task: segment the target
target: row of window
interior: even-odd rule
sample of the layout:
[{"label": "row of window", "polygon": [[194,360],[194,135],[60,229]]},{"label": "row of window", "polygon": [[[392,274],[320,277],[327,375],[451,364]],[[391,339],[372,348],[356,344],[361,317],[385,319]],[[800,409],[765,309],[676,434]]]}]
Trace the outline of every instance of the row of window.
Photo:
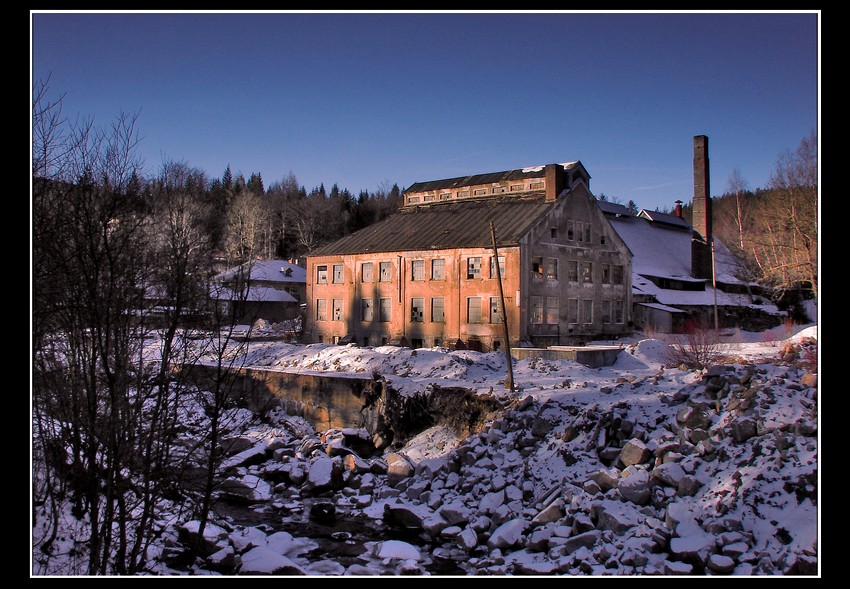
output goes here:
[{"label": "row of window", "polygon": [[[559,258],[536,257],[532,258],[532,277],[536,280],[557,280],[559,276]],[[566,279],[571,282],[594,283],[593,262],[586,261],[566,260]],[[600,278],[601,284],[623,285],[623,266],[603,263],[600,266]],[[483,278],[482,265],[482,257],[469,257],[466,266],[466,279]],[[430,281],[445,281],[445,259],[432,259],[430,266]],[[411,281],[426,281],[426,267],[425,260],[411,260]],[[361,283],[375,283],[375,264],[371,262],[361,264]],[[378,282],[388,282],[392,280],[392,262],[378,262]],[[336,284],[343,284],[343,264],[333,264],[332,268],[331,281]],[[328,284],[328,265],[317,265],[317,284]],[[489,278],[498,278],[494,262],[495,258],[491,256],[489,264]],[[499,274],[505,276],[505,258],[499,256]]]},{"label": "row of window", "polygon": [[[530,324],[555,324],[560,323],[560,299],[556,297],[530,296]],[[360,320],[366,322],[390,322],[392,318],[392,298],[378,298],[377,319],[374,306],[375,302],[372,298],[361,298]],[[568,324],[591,324],[594,320],[594,301],[590,299],[568,298],[566,316]],[[598,311],[601,315],[601,322],[622,324],[624,320],[624,301],[617,299],[605,299],[598,302]],[[482,297],[467,297],[467,323],[474,324],[482,323],[484,316],[482,304],[484,300]],[[445,301],[443,297],[432,297],[430,301],[430,323],[441,323],[445,322]],[[425,299],[421,297],[411,298],[410,322],[424,322],[426,310]],[[500,301],[499,297],[489,297],[488,316],[489,323],[502,323],[502,318]],[[328,321],[328,299],[316,299],[316,321]],[[343,299],[331,299],[331,321],[343,321]]]},{"label": "row of window", "polygon": [[[548,279],[556,281],[559,277],[559,258],[532,257],[532,277],[536,280]],[[567,281],[572,282],[593,283],[593,262],[586,261],[566,260]],[[600,278],[602,284],[623,284],[623,266],[601,263]]]},{"label": "row of window", "polygon": [[408,196],[407,203],[429,202],[450,200],[454,197],[459,198],[463,198],[471,196],[483,196],[489,194],[498,194],[520,192],[528,190],[541,190],[545,188],[544,182],[533,182],[527,185],[521,183],[515,184],[493,186],[489,188],[483,187],[472,189],[458,190],[453,194],[451,191],[441,192],[436,195],[428,194],[421,196]]},{"label": "row of window", "polygon": [[[446,279],[445,266],[445,260],[439,258],[430,260],[429,276],[431,281],[442,281]],[[482,257],[472,257],[467,259],[466,277],[469,279],[482,278]],[[426,281],[426,267],[425,260],[411,260],[411,281]],[[362,283],[375,283],[375,262],[366,262],[361,265],[361,273],[360,278]],[[390,282],[392,278],[392,262],[378,262],[378,282]],[[331,283],[340,284],[344,281],[343,274],[344,268],[343,264],[332,264],[331,269]],[[328,265],[317,265],[316,284],[328,284]],[[491,255],[489,265],[490,278],[497,278],[494,259]],[[499,256],[499,269],[503,277],[505,273],[505,257]]]}]

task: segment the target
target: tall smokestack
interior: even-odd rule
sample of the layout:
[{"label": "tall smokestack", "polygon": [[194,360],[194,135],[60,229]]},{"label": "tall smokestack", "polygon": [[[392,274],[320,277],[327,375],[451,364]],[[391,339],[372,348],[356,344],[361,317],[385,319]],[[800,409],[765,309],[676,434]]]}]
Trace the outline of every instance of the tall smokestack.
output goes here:
[{"label": "tall smokestack", "polygon": [[704,135],[693,136],[694,195],[692,209],[692,225],[693,229],[692,248],[692,274],[695,278],[712,279],[711,245],[712,237],[712,203],[710,193],[710,176],[708,150],[708,137]]}]

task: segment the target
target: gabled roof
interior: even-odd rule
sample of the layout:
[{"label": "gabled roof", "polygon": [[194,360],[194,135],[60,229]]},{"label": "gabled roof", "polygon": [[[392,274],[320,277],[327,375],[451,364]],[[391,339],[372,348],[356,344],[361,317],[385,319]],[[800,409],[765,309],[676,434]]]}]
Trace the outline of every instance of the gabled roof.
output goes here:
[{"label": "gabled roof", "polygon": [[[545,176],[545,165],[529,167],[505,171],[465,176],[424,182],[416,182],[406,189],[404,193],[413,193],[437,190],[449,190],[461,187],[532,178],[541,178]],[[580,166],[587,173],[580,161],[560,163],[566,169],[571,169]]]},{"label": "gabled roof", "polygon": [[386,219],[310,252],[312,256],[356,254],[374,252],[393,252],[413,250],[433,250],[463,247],[492,247],[490,223],[495,225],[498,245],[516,245],[527,232],[554,204],[546,202],[544,193],[514,197],[461,200],[416,206],[406,206]]},{"label": "gabled roof", "polygon": [[298,300],[284,290],[266,286],[251,285],[247,289],[243,289],[240,295],[236,290],[226,287],[215,288],[211,291],[212,297],[218,300],[255,302],[286,303],[298,303]]},{"label": "gabled roof", "polygon": [[617,216],[623,216],[632,217],[636,215],[633,212],[625,206],[608,201],[598,200],[597,202],[599,207],[604,213]]},{"label": "gabled roof", "polygon": [[691,225],[684,219],[675,215],[673,215],[657,211],[652,211],[645,209],[641,209],[637,216],[645,218],[653,222],[666,224],[684,229],[691,229]]}]

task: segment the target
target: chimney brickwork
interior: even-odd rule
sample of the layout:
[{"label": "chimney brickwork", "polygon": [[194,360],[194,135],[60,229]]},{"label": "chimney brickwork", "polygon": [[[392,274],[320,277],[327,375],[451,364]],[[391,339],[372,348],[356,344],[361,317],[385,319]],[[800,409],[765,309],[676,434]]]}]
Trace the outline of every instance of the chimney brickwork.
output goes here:
[{"label": "chimney brickwork", "polygon": [[545,198],[546,202],[554,202],[559,194],[565,187],[565,172],[564,167],[558,164],[549,164],[544,167],[545,172],[546,194]]},{"label": "chimney brickwork", "polygon": [[710,279],[712,275],[711,244],[713,238],[712,233],[712,203],[710,193],[710,174],[708,150],[708,137],[704,135],[693,136],[694,194],[692,208],[692,225],[693,229],[691,267],[693,277],[697,278]]}]

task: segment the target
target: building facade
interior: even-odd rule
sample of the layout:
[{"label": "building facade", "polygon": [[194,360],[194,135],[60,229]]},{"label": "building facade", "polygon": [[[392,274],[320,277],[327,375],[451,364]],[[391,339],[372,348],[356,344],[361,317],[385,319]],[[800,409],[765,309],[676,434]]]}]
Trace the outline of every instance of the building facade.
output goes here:
[{"label": "building facade", "polygon": [[362,345],[400,344],[415,347],[447,346],[487,350],[501,349],[506,339],[502,313],[506,314],[510,346],[541,346],[577,344],[600,337],[614,337],[631,332],[631,253],[608,223],[589,188],[589,176],[580,161],[442,180],[416,183],[405,192],[403,207],[389,218],[314,251],[307,259],[307,310],[304,336],[308,342],[352,342]]}]

